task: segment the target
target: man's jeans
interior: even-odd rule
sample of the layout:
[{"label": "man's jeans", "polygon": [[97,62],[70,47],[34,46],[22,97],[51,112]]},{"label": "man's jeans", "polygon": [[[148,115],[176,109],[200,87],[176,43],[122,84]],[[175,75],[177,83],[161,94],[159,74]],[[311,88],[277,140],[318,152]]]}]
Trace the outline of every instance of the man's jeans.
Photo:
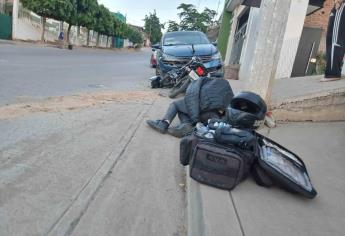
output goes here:
[{"label": "man's jeans", "polygon": [[181,123],[189,123],[191,122],[188,113],[184,99],[180,99],[180,100],[175,101],[170,104],[168,109],[165,115],[164,116],[163,120],[169,120],[170,124],[172,122],[176,115],[178,115],[179,119],[180,119]]}]

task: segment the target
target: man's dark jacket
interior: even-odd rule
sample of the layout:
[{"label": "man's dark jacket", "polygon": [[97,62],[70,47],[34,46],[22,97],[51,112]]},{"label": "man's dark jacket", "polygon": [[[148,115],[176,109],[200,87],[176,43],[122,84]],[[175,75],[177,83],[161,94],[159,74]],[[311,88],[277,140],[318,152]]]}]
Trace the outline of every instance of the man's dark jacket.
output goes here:
[{"label": "man's dark jacket", "polygon": [[185,97],[185,102],[189,115],[193,124],[199,121],[199,115],[204,112],[213,111],[221,109],[225,110],[225,108],[229,105],[231,100],[234,95],[232,90],[228,81],[224,79],[217,79],[204,77],[192,82],[187,89]]}]

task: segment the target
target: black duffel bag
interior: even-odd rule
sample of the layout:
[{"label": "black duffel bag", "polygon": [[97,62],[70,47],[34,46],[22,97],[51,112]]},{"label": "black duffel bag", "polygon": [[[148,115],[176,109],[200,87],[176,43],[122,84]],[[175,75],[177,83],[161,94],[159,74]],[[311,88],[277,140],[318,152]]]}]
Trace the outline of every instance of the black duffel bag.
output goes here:
[{"label": "black duffel bag", "polygon": [[180,162],[184,165],[189,165],[190,177],[199,182],[205,184],[218,188],[230,190],[232,189],[249,175],[251,166],[254,162],[255,158],[255,154],[253,151],[245,150],[233,145],[229,144],[226,145],[217,143],[214,139],[209,139],[199,136],[195,132],[193,134],[185,137],[181,140],[180,147]]}]

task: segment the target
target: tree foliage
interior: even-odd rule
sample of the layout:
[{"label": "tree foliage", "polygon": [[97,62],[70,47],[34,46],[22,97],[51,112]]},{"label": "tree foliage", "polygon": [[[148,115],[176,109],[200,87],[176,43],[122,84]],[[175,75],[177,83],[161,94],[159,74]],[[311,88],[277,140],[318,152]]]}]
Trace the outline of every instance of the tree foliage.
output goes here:
[{"label": "tree foliage", "polygon": [[94,29],[96,23],[96,19],[95,15],[96,15],[98,9],[98,5],[97,0],[79,0],[77,6],[77,25],[80,26],[86,27],[90,30]]},{"label": "tree foliage", "polygon": [[95,29],[96,31],[102,34],[109,35],[109,31],[113,26],[113,19],[111,14],[109,10],[103,5],[99,5],[98,11],[95,16],[96,16],[96,20]]},{"label": "tree foliage", "polygon": [[128,26],[127,25],[127,24],[118,20],[116,22],[116,26],[114,34],[114,36],[118,37],[123,38],[126,36]]},{"label": "tree foliage", "polygon": [[21,0],[21,2],[25,8],[26,8],[34,12],[38,15],[45,18],[51,18],[62,21],[69,17],[72,11],[73,7],[73,6],[70,0]]},{"label": "tree foliage", "polygon": [[126,38],[127,38],[136,45],[141,45],[143,42],[143,36],[141,32],[135,28],[130,26],[128,26],[126,33]]},{"label": "tree foliage", "polygon": [[164,25],[160,23],[160,21],[156,14],[156,11],[152,12],[154,13],[149,13],[149,15],[146,15],[144,20],[145,22],[144,26],[144,30],[147,35],[149,35],[150,40],[152,44],[157,43],[159,42],[162,36],[162,33],[161,29],[164,29]]},{"label": "tree foliage", "polygon": [[169,20],[168,23],[168,25],[167,32],[178,31],[179,29],[179,24],[177,22]]},{"label": "tree foliage", "polygon": [[199,31],[206,32],[208,27],[214,23],[214,18],[216,14],[216,11],[206,8],[200,14],[197,10],[194,5],[182,3],[176,8],[181,12],[177,13],[180,18],[180,24],[179,26],[180,30],[186,30]]}]

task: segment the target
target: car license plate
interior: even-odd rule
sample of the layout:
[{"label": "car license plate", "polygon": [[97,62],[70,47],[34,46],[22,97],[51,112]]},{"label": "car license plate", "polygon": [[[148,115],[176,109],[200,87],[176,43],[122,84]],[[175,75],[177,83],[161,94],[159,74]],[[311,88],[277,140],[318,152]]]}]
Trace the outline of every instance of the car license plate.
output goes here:
[{"label": "car license plate", "polygon": [[194,80],[198,80],[199,78],[199,77],[194,70],[191,70],[189,74],[190,77]]}]

